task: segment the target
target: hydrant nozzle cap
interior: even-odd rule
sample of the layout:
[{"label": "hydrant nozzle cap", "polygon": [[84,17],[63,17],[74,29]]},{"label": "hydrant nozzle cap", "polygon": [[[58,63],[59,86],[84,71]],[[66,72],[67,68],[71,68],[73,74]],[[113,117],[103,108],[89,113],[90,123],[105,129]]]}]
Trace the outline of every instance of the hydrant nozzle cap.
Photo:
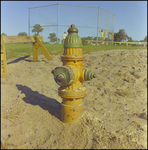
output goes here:
[{"label": "hydrant nozzle cap", "polygon": [[67,87],[71,85],[73,82],[75,77],[74,74],[73,70],[69,67],[67,66],[63,66],[55,68],[52,72],[54,75],[55,82],[59,85],[63,87]]},{"label": "hydrant nozzle cap", "polygon": [[94,78],[95,78],[95,76],[93,72],[91,70],[87,69],[86,70],[84,74],[84,77],[85,81],[90,80]]}]

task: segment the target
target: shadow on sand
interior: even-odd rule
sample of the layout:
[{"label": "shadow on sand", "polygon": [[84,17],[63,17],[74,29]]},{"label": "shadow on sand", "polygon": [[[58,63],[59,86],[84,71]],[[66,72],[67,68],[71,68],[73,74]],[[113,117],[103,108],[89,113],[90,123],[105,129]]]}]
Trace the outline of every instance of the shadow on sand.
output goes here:
[{"label": "shadow on sand", "polygon": [[48,110],[48,112],[52,115],[53,115],[60,120],[61,116],[61,104],[55,99],[47,97],[43,95],[36,91],[32,91],[31,89],[26,86],[21,86],[23,85],[16,84],[16,86],[18,89],[19,90],[23,92],[21,93],[24,93],[26,97],[23,98],[23,101],[32,105],[39,105],[42,109],[47,110]]},{"label": "shadow on sand", "polygon": [[10,64],[19,62],[19,61],[23,60],[27,61],[32,62],[32,60],[24,60],[29,57],[31,56],[29,55],[25,56],[24,56],[16,59],[12,61],[7,63],[7,65]]}]

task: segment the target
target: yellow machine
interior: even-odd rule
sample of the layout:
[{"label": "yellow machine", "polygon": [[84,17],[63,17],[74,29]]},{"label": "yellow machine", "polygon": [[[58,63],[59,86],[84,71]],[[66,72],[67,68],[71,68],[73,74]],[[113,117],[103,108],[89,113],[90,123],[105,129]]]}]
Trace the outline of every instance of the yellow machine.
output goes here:
[{"label": "yellow machine", "polygon": [[91,80],[94,76],[95,78],[94,74],[91,70],[84,68],[83,67],[83,62],[85,58],[82,54],[82,43],[81,39],[78,35],[78,29],[74,27],[76,26],[71,24],[71,28],[68,29],[68,35],[65,40],[64,45],[64,53],[61,57],[62,63],[63,61],[63,66],[55,68],[52,72],[54,76],[55,81],[60,87],[58,91],[59,96],[63,98],[61,105],[61,120],[65,123],[73,124],[79,117],[81,114],[83,110],[83,104],[82,99],[86,96],[87,92],[85,88],[82,84],[82,81]]}]

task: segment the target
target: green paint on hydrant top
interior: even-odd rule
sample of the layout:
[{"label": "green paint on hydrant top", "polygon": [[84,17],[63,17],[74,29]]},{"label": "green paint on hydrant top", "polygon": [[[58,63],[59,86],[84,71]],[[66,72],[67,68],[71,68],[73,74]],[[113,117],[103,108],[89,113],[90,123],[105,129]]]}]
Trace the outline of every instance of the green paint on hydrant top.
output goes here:
[{"label": "green paint on hydrant top", "polygon": [[78,35],[78,29],[74,27],[76,26],[72,24],[71,26],[72,27],[68,29],[68,35],[65,40],[64,42],[64,46],[62,47],[69,48],[78,48],[82,47],[82,43],[81,39]]}]

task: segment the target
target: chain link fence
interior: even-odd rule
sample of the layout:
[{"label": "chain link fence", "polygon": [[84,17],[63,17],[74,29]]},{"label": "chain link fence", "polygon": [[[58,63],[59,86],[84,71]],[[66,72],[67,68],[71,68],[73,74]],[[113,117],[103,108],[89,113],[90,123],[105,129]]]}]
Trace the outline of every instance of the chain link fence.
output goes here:
[{"label": "chain link fence", "polygon": [[[43,31],[38,34],[44,38],[44,42],[49,42],[48,38],[50,33],[56,33],[57,39],[57,43],[58,41],[58,37],[61,41],[61,38],[64,32],[67,32],[68,28],[71,24],[75,24],[75,26],[78,26],[79,35],[81,38],[86,37],[90,37],[94,38],[98,41],[101,34],[100,34],[99,30],[102,29],[106,32],[106,40],[108,37],[108,33],[109,31],[113,33],[114,35],[115,16],[116,15],[112,13],[99,7],[95,7],[85,6],[73,5],[61,4],[57,4],[35,7],[28,8],[28,35],[31,36],[33,35],[32,31],[33,27],[35,24],[39,24],[43,27]],[[113,43],[113,38],[112,41]]]}]

